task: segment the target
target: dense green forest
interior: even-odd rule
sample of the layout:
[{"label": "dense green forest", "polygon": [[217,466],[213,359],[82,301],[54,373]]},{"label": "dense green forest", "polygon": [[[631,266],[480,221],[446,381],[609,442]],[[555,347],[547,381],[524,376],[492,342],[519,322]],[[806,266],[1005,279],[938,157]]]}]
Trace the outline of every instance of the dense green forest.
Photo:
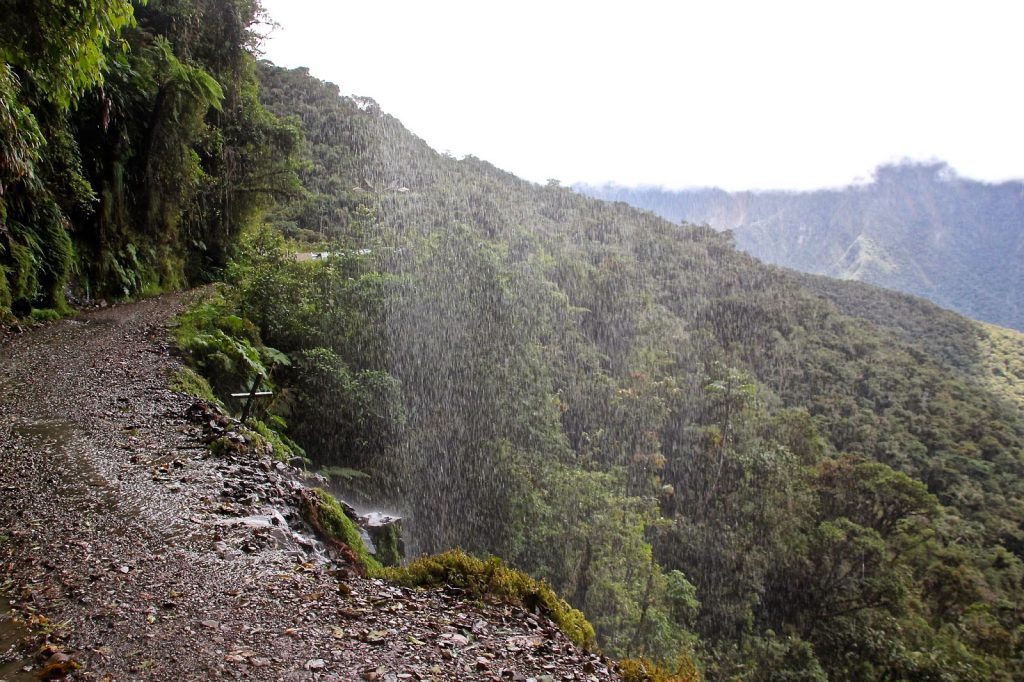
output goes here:
[{"label": "dense green forest", "polygon": [[[547,580],[591,617],[604,647],[619,655],[698,660],[708,678],[780,678],[1009,679],[1020,674],[1021,410],[1011,390],[996,391],[984,328],[923,302],[869,287],[817,280],[760,264],[736,250],[727,235],[696,227],[680,227],[629,208],[586,199],[564,188],[526,183],[475,158],[457,160],[435,153],[367,99],[347,98],[305,73],[262,65],[263,98],[270,110],[302,119],[312,160],[303,178],[313,197],[271,216],[278,232],[263,234],[252,246],[264,259],[237,280],[241,311],[261,324],[263,339],[297,359],[286,380],[294,392],[277,406],[314,459],[370,474],[354,482],[371,499],[395,501],[411,515],[410,541],[421,552],[459,545],[478,553],[495,553]],[[276,233],[311,242],[329,241],[334,257],[317,264],[292,263]],[[282,305],[266,288],[307,292]],[[321,398],[341,395],[343,418]],[[312,409],[331,411],[307,422]]]},{"label": "dense green forest", "polygon": [[237,236],[276,198],[298,195],[302,190],[295,173],[302,136],[296,126],[271,114],[258,102],[253,29],[260,10],[252,0],[155,0],[133,3],[123,0],[5,0],[0,3],[0,183],[0,314],[59,315],[68,301],[132,296],[175,288],[216,276],[223,269]]},{"label": "dense green forest", "polygon": [[716,189],[669,190],[649,187],[579,186],[581,193],[611,201],[623,201],[671,220],[705,224],[733,231],[739,248],[770,263],[831,277],[861,281],[917,295],[976,319],[1021,330],[1024,326],[1024,240],[1020,228],[1024,215],[1024,182],[985,183],[959,176],[944,162],[904,162],[877,167],[871,182],[840,188],[809,191],[762,191],[728,192]]},{"label": "dense green forest", "polygon": [[[59,306],[65,290],[133,294],[222,274],[227,284],[190,315],[184,350],[220,396],[248,385],[259,372],[275,387],[275,399],[259,411],[260,429],[275,429],[302,447],[312,465],[329,470],[353,501],[400,510],[410,555],[459,547],[479,556],[495,555],[545,581],[590,618],[602,647],[615,656],[656,659],[682,679],[807,680],[1009,680],[1024,677],[1024,416],[1020,399],[1021,337],[985,328],[916,299],[767,266],[737,250],[729,235],[582,196],[564,187],[528,183],[473,157],[458,160],[435,152],[367,98],[341,97],[336,86],[253,59],[253,4],[183,1],[135,6],[134,18],[117,2],[92,8],[104,16],[93,53],[102,56],[74,94],[48,99],[46,75],[32,66],[55,57],[4,33],[5,107],[23,122],[3,128],[4,266],[14,311]],[[85,200],[65,205],[59,173],[76,173]],[[54,238],[66,245],[65,261],[47,266]],[[38,206],[52,206],[55,224],[33,218]],[[56,140],[63,139],[71,161],[56,164]],[[295,252],[324,253],[304,261]]]}]

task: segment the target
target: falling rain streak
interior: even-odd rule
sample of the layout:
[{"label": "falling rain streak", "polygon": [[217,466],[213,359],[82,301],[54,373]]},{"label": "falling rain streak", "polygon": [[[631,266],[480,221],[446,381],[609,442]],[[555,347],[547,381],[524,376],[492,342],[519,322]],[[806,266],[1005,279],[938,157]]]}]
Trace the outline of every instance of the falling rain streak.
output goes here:
[{"label": "falling rain streak", "polygon": [[[735,249],[730,233],[667,221],[624,205],[588,199],[554,182],[528,183],[473,157],[458,160],[432,150],[369,100],[340,97],[334,86],[264,64],[261,73],[265,103],[278,114],[299,114],[310,142],[309,200],[273,211],[269,228],[249,242],[234,280],[241,312],[260,326],[262,340],[291,357],[275,409],[344,498],[401,515],[407,557],[459,547],[481,556],[495,555],[547,582],[591,619],[603,649],[617,656],[650,657],[678,671],[720,679],[771,679],[777,673],[808,679],[924,678],[1007,679],[1020,671],[1013,652],[1019,643],[1024,438],[1017,380],[980,381],[990,368],[975,339],[985,331],[966,320],[873,288],[809,287],[802,275],[761,263]],[[289,256],[280,233],[326,255],[302,263]]]}]

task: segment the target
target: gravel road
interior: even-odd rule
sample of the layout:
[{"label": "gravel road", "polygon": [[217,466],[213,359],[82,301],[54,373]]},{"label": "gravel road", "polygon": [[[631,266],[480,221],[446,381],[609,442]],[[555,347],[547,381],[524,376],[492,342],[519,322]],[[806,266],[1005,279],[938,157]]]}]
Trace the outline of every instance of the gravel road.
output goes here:
[{"label": "gravel road", "polygon": [[165,328],[184,300],[180,294],[92,311],[5,340],[0,348],[0,682],[43,677],[100,680],[199,680],[217,678],[268,680],[619,680],[613,665],[602,657],[580,651],[544,618],[509,605],[472,603],[453,590],[414,591],[359,577],[323,558],[323,548],[296,513],[296,490],[303,485],[301,472],[257,453],[215,458],[203,445],[203,425],[196,422],[194,400],[166,388],[177,363]]}]

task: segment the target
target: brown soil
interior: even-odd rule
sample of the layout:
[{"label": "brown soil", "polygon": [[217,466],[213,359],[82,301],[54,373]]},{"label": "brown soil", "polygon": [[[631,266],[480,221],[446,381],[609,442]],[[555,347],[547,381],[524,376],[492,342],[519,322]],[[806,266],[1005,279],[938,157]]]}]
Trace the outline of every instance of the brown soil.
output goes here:
[{"label": "brown soil", "polygon": [[580,651],[544,618],[509,605],[473,603],[454,590],[414,591],[359,577],[328,558],[326,550],[299,518],[296,502],[302,472],[256,454],[214,456],[203,446],[204,426],[195,422],[194,399],[168,390],[168,378],[178,365],[167,338],[166,325],[182,304],[178,295],[98,310],[6,338],[0,347],[0,682],[44,676],[99,680],[200,680],[219,677],[265,680],[601,680],[619,678],[606,658]]}]

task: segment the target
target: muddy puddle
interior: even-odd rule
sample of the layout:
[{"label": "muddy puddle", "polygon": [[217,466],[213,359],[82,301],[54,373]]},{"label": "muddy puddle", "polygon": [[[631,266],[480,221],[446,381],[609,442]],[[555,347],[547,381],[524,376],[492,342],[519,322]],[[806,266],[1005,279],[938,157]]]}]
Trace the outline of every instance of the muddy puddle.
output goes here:
[{"label": "muddy puddle", "polygon": [[88,457],[73,446],[73,442],[78,432],[74,426],[65,422],[50,420],[17,423],[12,429],[13,433],[32,443],[50,457],[59,458],[60,465],[52,468],[60,474],[59,488],[66,494],[64,498],[77,511],[86,511],[101,513],[112,511],[118,506],[118,500],[107,479],[93,466]]},{"label": "muddy puddle", "polygon": [[74,429],[71,425],[63,422],[48,420],[26,421],[15,424],[12,428],[12,432],[21,437],[32,440],[36,445],[55,449],[63,446],[71,437]]},{"label": "muddy puddle", "polygon": [[28,651],[24,648],[25,641],[30,635],[29,631],[15,620],[8,601],[0,598],[0,682],[10,682],[36,679],[33,674],[24,670],[25,667],[32,667],[32,662]]}]

